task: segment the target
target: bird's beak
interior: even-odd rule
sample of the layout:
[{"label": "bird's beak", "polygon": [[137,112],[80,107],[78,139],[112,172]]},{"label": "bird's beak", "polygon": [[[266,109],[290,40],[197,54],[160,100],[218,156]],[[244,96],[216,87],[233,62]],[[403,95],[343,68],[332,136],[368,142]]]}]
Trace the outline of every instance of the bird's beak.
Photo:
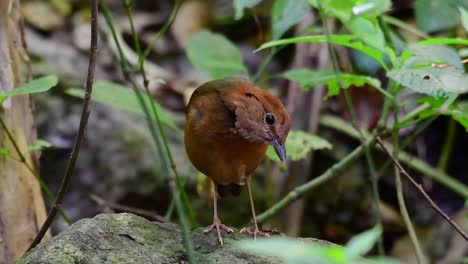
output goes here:
[{"label": "bird's beak", "polygon": [[284,144],[280,144],[280,143],[276,137],[271,141],[271,144],[273,147],[276,153],[283,164],[287,163],[286,162],[286,149]]}]

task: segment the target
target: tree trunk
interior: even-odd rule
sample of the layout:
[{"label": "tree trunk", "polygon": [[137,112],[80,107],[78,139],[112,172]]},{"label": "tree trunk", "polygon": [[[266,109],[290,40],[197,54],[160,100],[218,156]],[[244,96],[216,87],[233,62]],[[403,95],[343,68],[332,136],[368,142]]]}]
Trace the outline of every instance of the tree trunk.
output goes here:
[{"label": "tree trunk", "polygon": [[[0,264],[8,264],[22,256],[45,219],[45,208],[44,203],[39,185],[33,175],[24,164],[6,156],[0,155]],[[25,54],[21,37],[20,24],[20,5],[18,0],[0,0],[0,91],[10,90],[22,84],[22,76],[20,56]],[[30,166],[35,169],[37,160],[28,152],[27,146],[33,143],[36,137],[32,111],[32,103],[29,96],[16,96],[8,99],[0,107],[0,117],[10,132],[16,144]],[[7,134],[5,129],[0,125],[0,148],[7,149],[15,159],[19,160],[19,156]]]}]

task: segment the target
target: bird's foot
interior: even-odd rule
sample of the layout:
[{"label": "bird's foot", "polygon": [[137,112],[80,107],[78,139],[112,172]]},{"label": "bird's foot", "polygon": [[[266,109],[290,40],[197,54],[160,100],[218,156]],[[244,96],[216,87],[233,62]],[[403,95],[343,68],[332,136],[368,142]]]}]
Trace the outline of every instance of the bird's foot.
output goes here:
[{"label": "bird's foot", "polygon": [[257,236],[270,237],[269,233],[267,232],[262,231],[257,227],[252,231],[245,227],[241,229],[240,232],[241,233],[245,234],[246,233],[254,236],[254,238],[255,240]]},{"label": "bird's foot", "polygon": [[213,220],[213,224],[206,228],[204,231],[205,234],[210,233],[214,229],[216,228],[217,233],[218,237],[218,241],[219,241],[222,246],[223,244],[223,240],[221,234],[221,229],[227,232],[228,233],[232,233],[233,231],[233,229],[221,223],[221,222],[218,217]]}]

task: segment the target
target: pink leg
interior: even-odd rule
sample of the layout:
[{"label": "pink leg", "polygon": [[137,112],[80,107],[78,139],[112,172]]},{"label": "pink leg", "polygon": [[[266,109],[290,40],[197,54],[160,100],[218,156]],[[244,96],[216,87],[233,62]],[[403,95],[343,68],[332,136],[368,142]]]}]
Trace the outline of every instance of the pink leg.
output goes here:
[{"label": "pink leg", "polygon": [[240,233],[247,233],[254,236],[254,239],[256,239],[257,235],[262,236],[269,237],[270,235],[266,232],[261,231],[258,227],[257,223],[255,210],[254,205],[251,188],[251,178],[250,176],[246,178],[246,182],[249,196],[250,204],[251,207],[254,224],[254,231],[251,231],[249,230],[245,227],[241,229]]},{"label": "pink leg", "polygon": [[234,232],[232,231],[234,230],[225,225],[221,223],[220,219],[218,218],[217,209],[217,190],[216,185],[215,183],[214,203],[214,209],[213,224],[206,228],[204,231],[205,234],[210,233],[215,228],[216,228],[218,239],[221,245],[223,245],[223,240],[222,238],[220,229],[222,229],[228,233]]}]

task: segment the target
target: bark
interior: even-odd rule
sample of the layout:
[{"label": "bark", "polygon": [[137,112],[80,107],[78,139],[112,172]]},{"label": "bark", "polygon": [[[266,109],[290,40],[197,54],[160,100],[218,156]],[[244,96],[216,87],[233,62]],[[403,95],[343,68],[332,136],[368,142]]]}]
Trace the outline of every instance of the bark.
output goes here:
[{"label": "bark", "polygon": [[[30,173],[25,165],[8,157],[0,155],[0,263],[12,263],[23,254],[38,231],[38,227],[42,224],[45,218],[45,207],[40,188],[34,176]],[[25,56],[23,44],[21,39],[19,1],[13,0],[0,0],[0,91],[10,90],[22,84],[22,78],[21,55]],[[27,146],[33,143],[36,137],[32,112],[32,103],[29,96],[16,96],[8,99],[0,107],[0,117],[12,135],[18,147],[25,157],[27,163],[34,167],[36,160],[27,152]],[[20,158],[2,126],[0,126],[0,148],[9,150],[16,159]]]}]

